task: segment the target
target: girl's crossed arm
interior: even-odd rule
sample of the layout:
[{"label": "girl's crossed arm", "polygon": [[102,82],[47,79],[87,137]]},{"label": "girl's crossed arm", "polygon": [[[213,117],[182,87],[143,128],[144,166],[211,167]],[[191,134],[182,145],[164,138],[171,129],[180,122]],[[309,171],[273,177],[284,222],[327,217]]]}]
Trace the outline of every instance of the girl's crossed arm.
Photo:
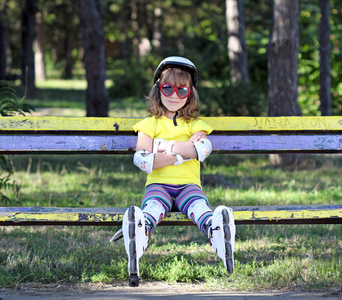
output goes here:
[{"label": "girl's crossed arm", "polygon": [[[193,134],[189,141],[183,141],[185,142],[177,141],[174,142],[172,148],[172,152],[176,153],[180,155],[185,159],[197,159],[197,153],[193,143],[200,140],[202,138],[206,138],[206,134],[204,131],[200,131]],[[155,156],[154,160],[153,169],[157,169],[174,164],[177,160],[176,156],[172,155],[169,155],[165,153],[167,145],[170,142],[166,140],[159,145],[158,150]],[[145,150],[152,153],[153,151],[153,144],[154,140],[149,136],[143,132],[139,131],[138,135],[138,139],[136,147],[136,151]]]},{"label": "girl's crossed arm", "polygon": [[[154,160],[153,167],[153,169],[157,169],[174,164],[177,160],[178,159],[174,156],[169,155],[165,153],[156,153]],[[151,153],[153,152],[153,144],[154,140],[149,136],[143,132],[139,131],[138,136],[137,144],[136,147],[136,151],[145,150]]]}]

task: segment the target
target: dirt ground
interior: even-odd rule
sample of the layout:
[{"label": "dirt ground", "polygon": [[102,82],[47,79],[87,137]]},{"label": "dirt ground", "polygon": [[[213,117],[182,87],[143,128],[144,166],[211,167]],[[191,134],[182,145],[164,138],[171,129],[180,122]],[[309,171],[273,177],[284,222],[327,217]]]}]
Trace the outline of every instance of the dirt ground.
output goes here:
[{"label": "dirt ground", "polygon": [[147,300],[172,299],[183,300],[194,299],[229,300],[233,299],[242,300],[266,300],[274,297],[278,300],[297,299],[305,300],[323,298],[327,300],[333,300],[342,299],[342,294],[336,289],[331,291],[309,292],[305,292],[297,290],[289,290],[240,292],[225,290],[212,290],[196,284],[182,284],[152,283],[144,282],[138,287],[132,288],[125,284],[121,283],[117,283],[113,285],[96,284],[76,285],[54,284],[50,285],[32,284],[22,284],[16,288],[8,289],[0,288],[0,300],[41,300],[45,299],[54,300],[106,300],[110,299],[127,300]]}]

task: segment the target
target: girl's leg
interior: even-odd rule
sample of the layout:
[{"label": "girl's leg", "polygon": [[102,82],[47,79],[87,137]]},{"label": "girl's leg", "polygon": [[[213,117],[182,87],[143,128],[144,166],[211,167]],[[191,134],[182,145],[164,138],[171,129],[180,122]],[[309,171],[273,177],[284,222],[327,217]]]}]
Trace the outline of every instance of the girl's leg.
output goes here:
[{"label": "girl's leg", "polygon": [[202,233],[206,234],[206,225],[211,218],[212,218],[213,212],[209,207],[209,203],[207,198],[199,186],[195,185],[187,185],[183,190],[178,196],[175,203],[176,208],[183,212],[190,219],[197,224]]},{"label": "girl's leg", "polygon": [[233,256],[235,245],[235,229],[234,218],[232,213],[232,209],[225,206],[220,206],[216,208],[214,212],[210,209],[207,198],[199,187],[195,185],[190,185],[185,187],[176,199],[176,207],[189,217],[193,222],[197,224],[200,230],[209,237],[211,243],[215,251],[222,260],[226,269],[229,274],[233,273],[234,267],[234,256]]},{"label": "girl's leg", "polygon": [[145,195],[143,199],[141,209],[136,206],[132,206],[125,212],[123,220],[123,233],[126,252],[128,256],[129,282],[130,286],[138,286],[140,274],[139,269],[139,260],[148,246],[149,239],[155,228],[172,206],[172,198],[160,185],[151,185],[146,188]]},{"label": "girl's leg", "polygon": [[168,192],[162,185],[156,184],[152,184],[146,187],[145,194],[142,201],[141,208],[147,221],[150,225],[153,233],[158,223],[159,224],[164,217],[171,209],[173,205],[173,200]]}]

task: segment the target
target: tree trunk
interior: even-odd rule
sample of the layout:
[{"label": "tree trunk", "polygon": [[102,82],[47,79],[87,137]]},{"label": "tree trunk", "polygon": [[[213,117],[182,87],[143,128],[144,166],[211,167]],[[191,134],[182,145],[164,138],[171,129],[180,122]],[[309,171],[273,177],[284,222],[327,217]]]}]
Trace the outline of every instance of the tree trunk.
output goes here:
[{"label": "tree trunk", "polygon": [[26,88],[28,97],[34,97],[36,93],[35,78],[35,57],[33,47],[34,42],[36,33],[35,26],[36,28],[36,21],[37,5],[36,0],[26,0],[24,9],[22,13],[22,19],[21,32],[22,36],[21,65],[21,83],[22,87]]},{"label": "tree trunk", "polygon": [[228,33],[228,53],[230,61],[230,70],[231,80],[234,85],[236,85],[240,82],[249,82],[248,60],[247,51],[247,47],[245,41],[244,18],[243,0],[226,0],[226,18]]},{"label": "tree trunk", "polygon": [[37,81],[45,80],[46,76],[45,61],[45,28],[43,19],[41,13],[37,13],[37,34],[36,38],[34,42],[35,64],[35,77]]},{"label": "tree trunk", "polygon": [[320,0],[321,16],[319,31],[319,36],[320,48],[319,46],[320,54],[320,108],[322,116],[332,116],[332,99],[330,90],[331,88],[331,76],[330,53],[330,23],[329,25],[330,17],[330,0]]},{"label": "tree trunk", "polygon": [[274,0],[273,15],[273,25],[269,44],[268,55],[268,86],[269,116],[298,116],[302,114],[297,100],[298,94],[298,64],[299,42],[299,0]]},{"label": "tree trunk", "polygon": [[7,16],[7,7],[6,3],[2,9],[1,8],[0,15],[0,80],[6,80],[7,78],[7,59],[8,39],[8,32],[7,23],[5,19]]},{"label": "tree trunk", "polygon": [[75,13],[75,9],[74,4],[65,4],[64,6],[63,4],[63,9],[66,21],[63,25],[65,34],[64,47],[65,56],[64,71],[63,78],[68,79],[72,79],[73,75],[72,73],[74,64],[74,60],[73,57],[72,52],[74,48],[75,40],[74,23]]},{"label": "tree trunk", "polygon": [[78,10],[80,21],[84,54],[84,60],[88,85],[86,93],[87,117],[107,117],[109,105],[108,102],[108,94],[105,86],[106,70],[105,44],[102,17],[102,4],[101,0],[78,0]]},{"label": "tree trunk", "polygon": [[138,64],[140,61],[140,57],[139,46],[140,40],[139,27],[138,18],[139,10],[137,0],[133,0],[131,6],[132,4],[131,11],[131,17],[133,33],[133,51],[135,59],[135,60]]},{"label": "tree trunk", "polygon": [[[298,102],[298,93],[297,89],[298,85],[298,64],[299,42],[299,0],[274,0],[273,13],[273,25],[269,43],[268,54],[268,88],[269,116],[301,116],[301,111]],[[292,154],[288,155],[270,155],[270,162],[275,165],[289,165],[294,164],[298,161],[298,157]]]}]

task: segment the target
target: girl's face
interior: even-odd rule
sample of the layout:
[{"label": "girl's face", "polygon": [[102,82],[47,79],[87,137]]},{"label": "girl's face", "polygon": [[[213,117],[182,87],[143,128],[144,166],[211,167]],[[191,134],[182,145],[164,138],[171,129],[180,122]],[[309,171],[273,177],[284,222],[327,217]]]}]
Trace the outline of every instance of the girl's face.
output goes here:
[{"label": "girl's face", "polygon": [[[168,72],[163,76],[160,85],[162,88],[164,84],[169,84],[168,90],[165,90],[166,93],[160,92],[161,100],[162,104],[166,107],[165,116],[171,119],[174,115],[174,112],[178,111],[186,105],[189,94],[184,99],[183,97],[190,91],[191,87],[190,82],[191,84],[191,78],[187,72],[182,71],[178,69],[172,69],[172,71]],[[169,95],[172,91],[172,87],[174,88],[173,93]]]},{"label": "girl's face", "polygon": [[[172,112],[175,112],[179,110],[186,104],[188,97],[182,98],[179,97],[176,91],[175,91],[169,96],[165,96],[162,92],[161,95],[161,99],[162,103],[167,109],[167,111],[165,113],[166,117],[173,117],[174,113]],[[178,86],[174,86],[176,90],[178,87]]]}]

